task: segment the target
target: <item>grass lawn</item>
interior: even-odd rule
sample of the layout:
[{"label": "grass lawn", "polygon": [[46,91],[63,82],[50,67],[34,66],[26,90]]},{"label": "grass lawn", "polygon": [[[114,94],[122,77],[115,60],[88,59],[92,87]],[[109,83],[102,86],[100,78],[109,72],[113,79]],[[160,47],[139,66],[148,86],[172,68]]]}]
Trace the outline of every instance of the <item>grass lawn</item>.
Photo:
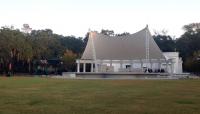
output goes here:
[{"label": "grass lawn", "polygon": [[200,114],[200,80],[69,80],[55,79],[32,77],[14,77],[8,78],[4,77],[0,77],[0,114]]}]

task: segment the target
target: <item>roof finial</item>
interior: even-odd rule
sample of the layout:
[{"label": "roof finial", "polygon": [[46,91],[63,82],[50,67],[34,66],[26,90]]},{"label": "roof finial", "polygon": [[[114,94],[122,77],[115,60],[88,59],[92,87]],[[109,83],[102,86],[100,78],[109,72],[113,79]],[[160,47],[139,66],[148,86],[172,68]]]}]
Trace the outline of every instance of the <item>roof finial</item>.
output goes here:
[{"label": "roof finial", "polygon": [[146,28],[148,28],[148,24],[146,24]]},{"label": "roof finial", "polygon": [[89,27],[88,32],[91,32],[91,29]]}]

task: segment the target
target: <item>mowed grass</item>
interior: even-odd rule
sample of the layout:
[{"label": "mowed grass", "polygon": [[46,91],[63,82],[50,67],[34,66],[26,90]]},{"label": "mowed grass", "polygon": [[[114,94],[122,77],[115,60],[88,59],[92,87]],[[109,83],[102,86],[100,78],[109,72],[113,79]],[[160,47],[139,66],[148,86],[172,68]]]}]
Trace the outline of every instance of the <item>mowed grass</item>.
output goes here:
[{"label": "mowed grass", "polygon": [[0,77],[0,114],[200,114],[200,80],[72,80],[52,79],[48,78],[28,77],[14,77],[8,78],[4,77]]}]

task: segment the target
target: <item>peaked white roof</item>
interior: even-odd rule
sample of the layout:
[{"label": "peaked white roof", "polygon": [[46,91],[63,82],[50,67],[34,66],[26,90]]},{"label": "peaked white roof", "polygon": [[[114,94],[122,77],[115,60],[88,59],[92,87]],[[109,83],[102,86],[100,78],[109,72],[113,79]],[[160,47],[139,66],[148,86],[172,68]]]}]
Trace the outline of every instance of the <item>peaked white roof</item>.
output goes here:
[{"label": "peaked white roof", "polygon": [[115,60],[133,60],[146,59],[146,37],[149,38],[149,59],[165,59],[164,55],[163,54],[159,48],[151,35],[149,30],[148,27],[147,27],[142,30],[136,33],[128,35],[122,36],[109,36],[95,32],[90,32],[90,33],[86,48],[85,49],[81,59],[90,60]]}]

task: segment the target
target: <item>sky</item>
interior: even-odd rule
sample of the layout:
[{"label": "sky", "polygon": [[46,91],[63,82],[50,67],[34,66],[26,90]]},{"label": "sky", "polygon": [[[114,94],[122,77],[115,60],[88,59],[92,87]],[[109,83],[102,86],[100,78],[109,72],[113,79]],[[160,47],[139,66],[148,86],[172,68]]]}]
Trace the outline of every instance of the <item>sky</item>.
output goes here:
[{"label": "sky", "polygon": [[125,32],[134,33],[144,28],[148,24],[150,30],[153,35],[154,31],[158,31],[167,30],[167,34],[173,37],[178,37],[184,32],[182,28],[185,25],[195,22],[200,22],[200,0],[0,0],[0,26],[13,26],[16,28],[21,29],[24,23],[29,24],[31,28],[36,30],[43,29],[52,29],[54,33],[55,33],[67,36],[69,35],[73,35],[77,37],[84,37],[86,33],[90,30],[101,31],[101,29],[106,29],[113,30],[117,33],[121,33]]}]

